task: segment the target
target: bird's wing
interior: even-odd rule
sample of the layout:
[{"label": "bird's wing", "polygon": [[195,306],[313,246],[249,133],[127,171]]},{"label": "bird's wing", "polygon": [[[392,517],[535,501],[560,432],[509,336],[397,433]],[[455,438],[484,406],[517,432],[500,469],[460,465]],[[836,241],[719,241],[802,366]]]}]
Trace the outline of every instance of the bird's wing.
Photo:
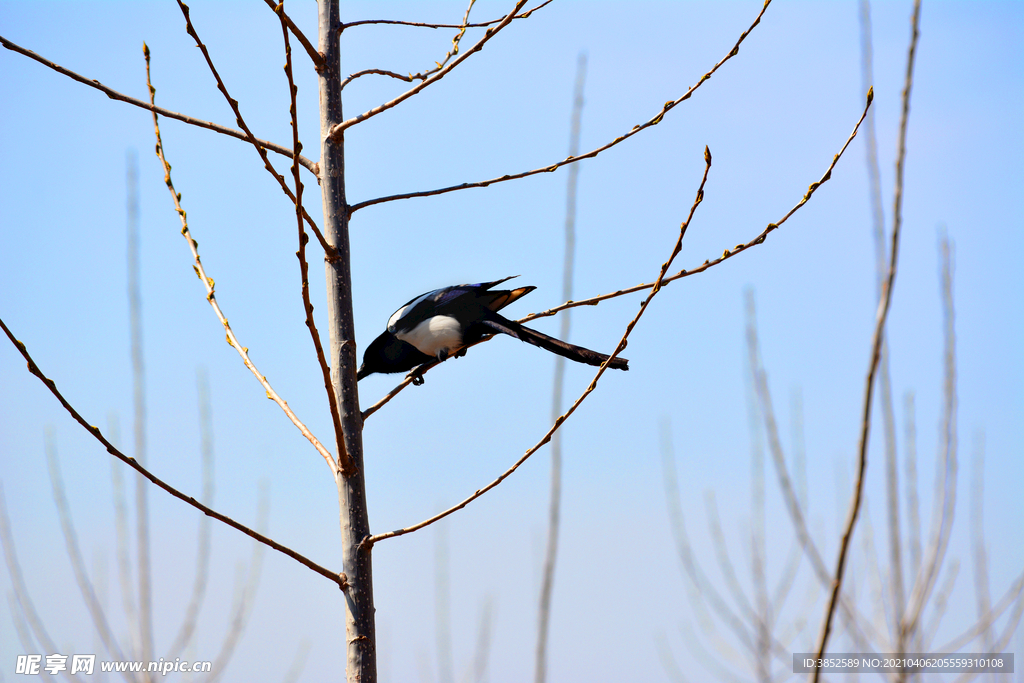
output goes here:
[{"label": "bird's wing", "polygon": [[411,300],[392,315],[388,322],[387,329],[393,333],[398,333],[411,330],[428,318],[440,314],[477,302],[495,311],[509,304],[533,290],[532,286],[510,291],[504,290],[492,292],[486,291],[496,285],[518,276],[511,276],[499,280],[483,283],[457,285],[430,291]]},{"label": "bird's wing", "polygon": [[512,290],[498,290],[486,292],[481,292],[478,297],[481,303],[492,311],[498,311],[536,289],[534,286],[527,286]]},{"label": "bird's wing", "polygon": [[465,286],[479,288],[483,290],[488,290],[495,286],[511,279],[519,277],[519,274],[514,276],[508,276],[504,278],[494,281],[486,283],[481,283],[473,285],[463,285]]}]

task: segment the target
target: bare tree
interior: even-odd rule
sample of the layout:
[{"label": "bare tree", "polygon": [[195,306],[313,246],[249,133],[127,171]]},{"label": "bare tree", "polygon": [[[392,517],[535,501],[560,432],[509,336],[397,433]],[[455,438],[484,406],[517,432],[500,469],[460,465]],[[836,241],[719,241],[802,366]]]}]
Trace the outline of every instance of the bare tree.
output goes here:
[{"label": "bare tree", "polygon": [[[948,557],[957,492],[957,363],[953,284],[953,247],[943,227],[939,241],[939,279],[943,316],[943,391],[930,540],[922,549],[914,397],[909,391],[905,403],[905,494],[900,489],[896,431],[885,324],[890,306],[899,250],[908,121],[915,55],[919,34],[920,1],[913,4],[911,37],[904,82],[897,154],[891,243],[887,246],[873,110],[868,113],[865,129],[873,233],[875,240],[878,308],[861,418],[854,490],[842,528],[836,569],[829,569],[820,549],[824,542],[809,530],[807,499],[796,488],[783,450],[759,344],[752,292],[747,293],[747,338],[749,365],[757,399],[749,414],[759,416],[750,432],[756,462],[760,448],[762,421],[774,462],[778,483],[798,540],[819,584],[816,588],[830,593],[825,619],[817,636],[817,658],[826,654],[834,620],[849,652],[905,654],[925,652],[950,653],[969,647],[986,654],[1001,653],[1018,627],[1024,601],[1023,574],[1009,584],[995,606],[990,595],[985,535],[982,522],[983,438],[976,437],[971,502],[971,533],[977,619],[957,625],[960,634],[942,645],[935,638],[947,612],[959,573],[959,560]],[[722,680],[741,680],[745,674],[758,681],[789,679],[792,648],[788,640],[774,652],[765,643],[775,643],[770,626],[777,613],[764,610],[763,554],[757,533],[764,505],[755,470],[751,497],[753,524],[751,588],[742,588],[736,577],[714,506],[709,506],[709,525],[718,558],[717,573],[725,583],[728,600],[707,576],[686,534],[671,445],[662,445],[669,515],[700,627],[698,633],[688,633],[683,641],[707,669]],[[877,553],[867,502],[866,477],[869,431],[876,391],[883,427],[887,553]],[[870,93],[872,62],[870,5],[860,2],[863,86]],[[853,529],[861,516],[863,549],[859,572],[854,571]],[[675,680],[687,680],[668,647],[661,647],[666,670]],[[920,680],[920,672],[910,669],[879,673],[884,681]],[[722,640],[715,623],[725,624],[733,637]],[[852,584],[857,577],[870,588],[866,596]],[[980,673],[966,670],[957,680],[972,680]],[[794,437],[794,451],[802,452],[801,439]],[[802,471],[803,456],[796,457],[797,472]],[[823,671],[814,669],[810,677],[817,681]],[[777,671],[772,672],[773,655],[778,656]]]},{"label": "bare tree", "polygon": [[[342,22],[338,0],[320,0],[316,46],[287,14],[283,3],[266,2],[278,18],[282,32],[292,134],[290,146],[257,139],[246,122],[241,104],[233,98],[185,4],[178,2],[186,27],[237,122],[237,130],[157,107],[150,48],[144,47],[149,102],[124,95],[86,76],[82,76],[4,38],[3,46],[115,99],[152,112],[156,150],[196,275],[228,342],[265,391],[329,467],[339,497],[342,571],[324,566],[200,502],[153,474],[140,459],[126,455],[71,405],[2,320],[0,326],[36,375],[74,418],[113,455],[151,482],[185,503],[289,557],[336,584],[344,594],[346,667],[348,680],[376,681],[377,655],[372,576],[372,550],[377,543],[418,531],[466,507],[506,479],[547,442],[596,388],[609,362],[625,350],[630,335],[655,298],[669,282],[701,273],[759,245],[807,203],[831,175],[865,118],[873,97],[870,90],[855,126],[821,175],[786,213],[763,229],[751,230],[752,237],[695,267],[675,271],[672,267],[704,195],[713,156],[705,146],[701,173],[695,172],[699,160],[690,160],[693,197],[660,267],[651,267],[653,281],[562,305],[522,318],[519,323],[555,314],[579,306],[590,306],[634,292],[645,292],[639,311],[628,321],[611,355],[577,397],[527,451],[497,477],[449,509],[392,531],[373,533],[369,524],[362,439],[364,422],[411,383],[422,383],[422,378],[437,362],[419,367],[385,397],[364,410],[360,407],[356,376],[358,346],[353,319],[350,221],[355,212],[390,202],[446,194],[542,174],[595,157],[661,123],[739,53],[742,44],[761,21],[769,6],[767,1],[721,59],[690,86],[656,109],[651,117],[590,150],[536,168],[448,186],[389,195],[349,203],[346,184],[345,133],[421,94],[467,61],[512,24],[529,18],[548,3],[527,8],[527,0],[519,0],[500,18],[478,23],[469,22],[472,1],[460,24],[432,24],[391,20]],[[171,175],[172,142],[168,148],[160,127],[160,115],[248,142],[295,209],[302,306],[324,385],[334,434],[330,440],[320,440],[261,372],[221,306],[212,269],[203,261],[179,191]],[[384,69],[371,69],[342,77],[340,44],[345,32],[374,23],[457,30],[450,52],[434,68],[406,76]],[[293,40],[303,47],[301,61],[316,72],[319,97],[319,159],[304,158],[299,137],[299,101],[294,77]],[[398,96],[346,118],[342,109],[342,90],[357,78],[373,75],[393,78],[413,84]],[[328,313],[325,319],[329,344],[322,344],[309,294],[307,230],[314,236],[324,258]],[[304,205],[303,169],[318,181],[323,213],[319,225]],[[291,158],[291,178],[277,171],[269,152]],[[481,29],[475,42],[467,48],[461,44],[469,29]],[[151,627],[142,623],[143,653],[151,651],[146,634]]]}]

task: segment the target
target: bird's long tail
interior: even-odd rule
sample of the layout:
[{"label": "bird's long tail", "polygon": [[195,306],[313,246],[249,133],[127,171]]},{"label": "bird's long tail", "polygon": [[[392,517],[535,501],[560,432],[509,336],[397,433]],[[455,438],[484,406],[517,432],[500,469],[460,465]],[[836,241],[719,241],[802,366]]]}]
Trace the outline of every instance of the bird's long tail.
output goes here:
[{"label": "bird's long tail", "polygon": [[[496,332],[503,333],[574,361],[600,367],[610,356],[577,346],[549,336],[498,315],[494,315],[481,322]],[[628,359],[616,357],[609,363],[608,367],[623,370],[628,370]]]}]

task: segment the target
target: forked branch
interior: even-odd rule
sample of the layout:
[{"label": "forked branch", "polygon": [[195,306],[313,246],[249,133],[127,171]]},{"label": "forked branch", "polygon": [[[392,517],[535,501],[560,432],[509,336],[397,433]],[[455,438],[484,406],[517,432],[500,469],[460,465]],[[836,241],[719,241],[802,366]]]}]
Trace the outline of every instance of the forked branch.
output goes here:
[{"label": "forked branch", "polygon": [[440,80],[474,53],[480,51],[487,42],[510,23],[520,9],[526,4],[527,0],[518,0],[513,10],[495,26],[487,29],[483,37],[467,51],[443,68],[417,85],[388,102],[382,104],[354,117],[334,125],[328,132],[328,137],[334,142],[339,142],[343,133],[346,129],[392,108]]},{"label": "forked branch", "polygon": [[371,74],[384,75],[407,82],[412,82],[416,80],[424,80],[443,69],[450,59],[459,53],[459,45],[468,26],[469,16],[476,0],[470,0],[464,15],[462,23],[458,27],[458,33],[452,38],[452,47],[441,61],[435,62],[436,66],[425,71],[404,76],[394,72],[378,69],[369,69],[354,73],[342,81],[340,88],[345,88],[350,82],[362,76]]},{"label": "forked branch", "polygon": [[322,68],[324,60],[322,56],[298,27],[294,23],[290,16],[284,10],[284,0],[277,4],[272,0],[265,0],[266,4],[278,15],[281,21],[286,27],[286,29],[292,33],[304,48],[314,65],[318,73]]}]

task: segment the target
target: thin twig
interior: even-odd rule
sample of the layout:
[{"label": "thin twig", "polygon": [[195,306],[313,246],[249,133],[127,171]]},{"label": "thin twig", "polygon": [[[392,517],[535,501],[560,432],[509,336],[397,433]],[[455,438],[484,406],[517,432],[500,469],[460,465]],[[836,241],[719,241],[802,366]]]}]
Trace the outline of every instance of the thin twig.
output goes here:
[{"label": "thin twig", "polygon": [[[186,213],[180,203],[181,195],[175,191],[170,174],[171,167],[165,157],[157,116],[154,112],[154,125],[157,142],[156,152],[165,170],[165,181],[182,224],[181,233],[189,245],[194,261],[194,269],[207,292],[207,299],[226,332],[226,340],[238,352],[247,368],[251,371],[266,391],[267,397],[277,403],[292,422],[313,445],[325,460],[333,473],[337,472],[338,464],[330,453],[293,412],[288,405],[273,389],[269,383],[250,360],[247,347],[241,345],[220,308],[215,295],[215,281],[207,275],[197,250],[198,244],[192,237],[188,226]],[[144,44],[148,84],[152,98],[156,95],[150,81],[150,53],[148,47]]]},{"label": "thin twig", "polygon": [[327,135],[332,142],[339,142],[342,138],[343,132],[348,128],[364,121],[392,108],[420,92],[427,87],[439,81],[474,53],[480,51],[487,42],[510,23],[515,15],[528,0],[518,0],[513,10],[495,26],[486,30],[484,36],[471,48],[456,59],[417,85],[391,100],[356,116],[332,126]]},{"label": "thin twig", "polygon": [[974,624],[962,633],[940,647],[933,650],[935,652],[957,652],[991,627],[1000,616],[1012,605],[1024,597],[1024,572],[1008,587],[1000,599],[986,614],[981,616]]},{"label": "thin twig", "polygon": [[[195,40],[205,59],[209,68],[217,83],[218,88],[224,96],[236,117],[236,122],[245,134],[245,139],[251,143],[261,158],[266,169],[278,183],[285,194],[293,203],[301,207],[296,197],[286,183],[282,175],[278,173],[269,159],[264,148],[254,136],[242,117],[237,101],[231,97],[213,62],[205,45],[201,40],[190,19],[189,8],[180,0],[176,0],[186,20],[186,31]],[[328,244],[319,228],[303,207],[301,211],[303,216],[320,243],[328,259],[336,257],[334,248]],[[295,149],[288,154],[294,158]],[[150,86],[151,100],[153,93],[152,85]]]},{"label": "thin twig", "polygon": [[295,24],[289,15],[284,12],[284,0],[277,4],[272,0],[265,0],[266,3],[279,17],[288,30],[293,34],[303,47],[312,61],[317,72],[322,69],[324,61],[323,57]]},{"label": "thin twig", "polygon": [[[142,305],[139,266],[140,257],[139,246],[136,158],[129,153],[127,179],[127,257],[130,330],[130,349],[133,383],[133,420],[134,456],[142,466],[147,466],[146,433],[145,372],[142,332]],[[154,650],[150,543],[148,509],[148,485],[142,477],[136,476],[135,514],[136,536],[136,573],[138,597],[137,628],[137,641],[140,659],[152,662]],[[143,680],[151,683],[150,677],[144,675]]]},{"label": "thin twig", "polygon": [[306,663],[311,646],[311,642],[308,638],[304,638],[300,642],[291,665],[282,680],[283,683],[297,683],[302,673]]},{"label": "thin twig", "polygon": [[26,360],[29,372],[39,378],[75,420],[103,445],[108,452],[138,472],[155,485],[177,498],[221,522],[290,557],[310,569],[343,587],[344,583],[339,574],[317,564],[300,554],[210,508],[166,483],[141,466],[135,458],[126,455],[116,448],[101,432],[98,427],[89,424],[65,398],[57,389],[54,381],[46,377],[29,354],[25,345],[16,338],[1,318],[0,327]]},{"label": "thin twig", "polygon": [[[428,28],[434,29],[443,28],[448,28],[459,29],[463,25],[431,23],[426,23],[396,20],[359,20],[354,22],[344,23],[339,26],[339,33],[351,27],[366,25],[397,25]],[[554,0],[547,0],[538,6],[512,17],[514,19],[523,19],[528,18],[534,12],[549,4]],[[497,19],[479,23],[473,23],[465,24],[466,27],[471,28],[487,27],[505,20],[505,15]]]},{"label": "thin twig", "polygon": [[949,599],[955,587],[955,583],[959,573],[960,565],[958,559],[954,558],[947,567],[945,579],[935,595],[934,599],[930,601],[932,608],[929,623],[918,630],[921,636],[921,641],[927,651],[939,628],[949,606]]},{"label": "thin twig", "polygon": [[[748,289],[746,302],[747,322],[747,342],[751,370],[754,374],[754,383],[768,439],[768,443],[785,503],[802,549],[807,556],[817,579],[825,586],[831,585],[831,577],[819,550],[810,534],[799,498],[795,492],[789,474],[781,444],[766,373],[760,359],[753,297],[753,293]],[[866,640],[863,633],[867,620],[860,617],[851,601],[844,596],[841,603],[844,617],[857,644],[864,649]]]},{"label": "thin twig", "polygon": [[660,634],[655,638],[655,643],[663,668],[670,679],[676,683],[689,683],[676,661],[672,653],[664,634]]},{"label": "thin twig", "polygon": [[[181,114],[123,94],[104,85],[97,80],[87,78],[58,65],[30,50],[19,46],[0,36],[0,43],[3,47],[28,57],[78,82],[101,91],[111,99],[124,102],[182,122],[242,140],[249,140],[247,133],[218,124]],[[261,139],[254,139],[260,146],[284,156],[292,156],[292,150],[287,147]],[[319,178],[318,164],[305,157],[300,157],[300,164]]]},{"label": "thin twig", "polygon": [[[205,595],[208,579],[210,554],[210,519],[204,515],[200,519],[197,541],[196,570],[192,593],[178,632],[164,659],[169,661],[180,655],[193,639],[197,623],[199,611]],[[214,463],[212,421],[208,379],[204,370],[197,371],[197,387],[201,443],[200,447],[202,463],[202,502],[207,505],[214,504],[214,482],[213,469]]]},{"label": "thin twig", "polygon": [[407,82],[411,82],[415,80],[423,80],[442,70],[451,58],[459,53],[459,44],[465,33],[468,23],[469,16],[476,0],[470,0],[464,15],[462,23],[458,27],[459,31],[452,40],[452,47],[440,62],[435,62],[436,67],[422,72],[405,76],[389,71],[377,69],[369,69],[355,73],[343,80],[340,87],[344,89],[350,82],[362,76],[371,74],[386,75]]},{"label": "thin twig", "polygon": [[[1024,613],[1024,600],[1018,599],[1015,605],[1013,612],[1009,615],[1002,634],[987,652],[986,654],[996,654],[1002,652],[1012,636],[1016,632],[1022,616]],[[964,683],[976,677],[977,673],[965,673],[954,680],[954,683]]]},{"label": "thin twig", "polygon": [[[793,449],[793,460],[797,483],[796,498],[802,510],[807,508],[805,496],[806,488],[802,484],[805,480],[805,463],[804,428],[802,396],[798,388],[792,393],[791,408],[791,421]],[[773,619],[777,619],[793,586],[802,555],[802,551],[798,541],[794,538],[786,561],[769,603]],[[754,404],[751,409],[752,417],[756,419],[758,412],[756,400],[756,389],[752,388]],[[760,430],[755,423],[751,428],[760,436]]]},{"label": "thin twig", "polygon": [[[124,611],[128,622],[129,650],[133,658],[137,658],[141,649],[138,640],[138,617],[132,589],[132,573],[129,555],[128,526],[128,511],[124,480],[121,467],[111,459],[111,477],[116,535],[116,549],[119,583]],[[115,414],[108,416],[108,431],[110,435],[110,441],[116,445],[120,443],[119,425]]]},{"label": "thin twig", "polygon": [[[14,620],[24,647],[27,652],[36,651],[32,644],[32,634],[45,652],[54,653],[59,651],[46,630],[45,625],[34,607],[18,560],[2,485],[0,483],[0,544],[3,548],[4,556],[11,581],[11,590],[9,594],[10,612]],[[79,681],[78,677],[73,677],[74,681]]]},{"label": "thin twig", "polygon": [[[891,568],[889,572],[892,610],[892,632],[896,634],[895,654],[907,652],[899,627],[905,607],[901,530],[899,508],[898,466],[896,448],[896,432],[887,341],[883,335],[879,372],[879,402],[881,407],[885,448],[886,494],[888,513],[888,537]],[[875,249],[876,297],[880,297],[886,274],[886,256],[884,214],[882,206],[881,186],[875,130],[875,116],[872,110],[865,121],[865,143],[872,212],[872,224]],[[866,92],[873,82],[872,51],[872,32],[869,0],[860,0],[860,18],[862,77],[862,85]]]},{"label": "thin twig", "polygon": [[[547,542],[543,567],[538,615],[538,630],[535,654],[535,683],[544,683],[547,678],[547,655],[554,579],[557,557],[560,526],[561,480],[562,464],[561,431],[554,433],[551,444],[551,471]],[[562,297],[571,300],[575,258],[575,222],[579,165],[570,167],[567,184]],[[570,130],[569,155],[578,153],[587,62],[586,53],[578,55]],[[555,421],[562,411],[565,370],[565,357],[556,356],[553,376],[551,419]],[[569,341],[571,316],[567,314],[561,317],[559,339]]]},{"label": "thin twig", "polygon": [[[864,577],[869,587],[870,597],[869,603],[874,609],[875,623],[887,625],[891,623],[888,618],[892,611],[890,597],[884,588],[885,582],[883,578],[874,537],[874,532],[869,504],[865,503],[863,507],[863,520],[860,525],[864,557],[864,561],[860,572],[851,577],[846,594],[851,601],[857,601],[855,583],[858,576]],[[841,500],[843,490],[847,490],[849,486],[837,485],[836,500]],[[899,652],[894,648],[886,647],[885,651]],[[895,642],[895,638],[890,638],[889,642]]]},{"label": "thin twig", "polygon": [[[12,591],[8,593],[8,599],[9,611],[24,652],[38,652],[39,649],[50,652],[56,652],[55,648],[38,647],[33,639],[29,626],[22,612],[15,593]],[[48,673],[44,667],[40,671],[40,678],[48,683],[54,680]]]},{"label": "thin twig", "polygon": [[[764,475],[764,442],[757,405],[756,396],[752,381],[753,373],[745,373],[745,393],[750,443],[751,483],[750,540],[750,566],[757,612],[764,623],[770,607],[767,595],[766,565],[767,563],[766,536],[765,480]],[[759,672],[759,681],[767,678]],[[776,615],[778,610],[772,610]]]},{"label": "thin twig", "polygon": [[[399,194],[376,198],[355,204],[350,207],[350,214],[368,206],[386,202],[418,197],[433,196],[459,190],[482,187],[556,170],[561,167],[581,160],[595,157],[602,152],[615,146],[643,130],[658,124],[669,111],[682,102],[686,100],[723,65],[738,53],[741,44],[752,30],[758,25],[771,0],[766,0],[761,10],[753,22],[741,35],[728,54],[717,63],[679,98],[666,102],[657,114],[643,123],[636,125],[628,132],[601,146],[582,155],[570,157],[547,166],[515,174],[509,174],[483,181],[465,183],[440,189]],[[347,127],[359,122],[357,117],[339,125]],[[394,106],[391,102],[381,107]],[[392,101],[396,104],[401,100],[397,99]],[[413,94],[415,88],[407,92]],[[419,88],[423,87],[428,83],[423,83]],[[457,64],[451,64],[452,69]],[[375,109],[370,112],[378,113]],[[440,78],[442,73],[435,78]]]},{"label": "thin twig", "polygon": [[[869,90],[864,110],[853,130],[820,179],[809,186],[808,190],[796,204],[778,221],[770,224],[758,235],[746,243],[737,245],[731,250],[726,248],[722,255],[712,260],[705,260],[703,264],[690,270],[684,269],[673,275],[664,277],[661,281],[661,287],[674,281],[703,272],[753,247],[764,243],[768,234],[777,229],[782,225],[813,196],[814,192],[831,178],[831,173],[857,134],[860,127],[872,102],[874,92]],[[651,289],[654,285],[650,283],[643,283],[636,286],[622,289],[606,294],[579,301],[568,301],[558,306],[520,318],[517,322],[524,323],[543,317],[551,316],[561,311],[583,305],[595,306],[603,301],[632,293]],[[417,368],[386,395],[362,413],[363,421],[386,404],[411,383],[414,375],[422,376],[439,362],[432,361]],[[484,343],[494,335],[488,335],[476,343]]]},{"label": "thin twig", "polygon": [[746,680],[731,671],[722,663],[724,662],[735,664],[739,658],[740,654],[731,648],[731,644],[719,638],[712,641],[717,647],[720,659],[716,659],[704,646],[697,634],[693,632],[687,623],[683,622],[680,629],[684,631],[683,642],[692,655],[697,659],[712,676],[714,680],[730,683],[742,683]]},{"label": "thin twig", "polygon": [[[749,378],[747,384],[748,423],[751,439],[751,504],[749,538],[750,547],[749,564],[753,589],[752,625],[755,629],[755,652],[754,663],[758,681],[770,681],[771,655],[769,643],[777,612],[772,607],[768,597],[767,576],[767,567],[764,459],[764,448],[762,432],[758,427],[759,423],[755,398]],[[724,534],[718,539],[716,534],[716,546],[721,546],[720,553],[727,556]],[[716,505],[714,523],[720,527]],[[741,588],[738,592],[734,587],[734,593],[743,594]]]},{"label": "thin twig", "polygon": [[123,660],[124,656],[110,627],[102,606],[86,570],[71,517],[63,481],[60,470],[52,429],[48,429],[45,438],[45,449],[54,500],[66,545],[67,554],[82,596],[104,648],[113,659]]},{"label": "thin twig", "polygon": [[940,245],[942,266],[940,282],[944,319],[944,382],[943,413],[940,434],[941,438],[937,461],[936,489],[932,536],[927,557],[923,562],[908,603],[908,610],[902,627],[910,634],[914,631],[933,588],[947,548],[952,526],[955,507],[957,483],[957,413],[955,335],[955,326],[952,287],[952,262],[951,249],[948,239],[943,235]]},{"label": "thin twig", "polygon": [[660,290],[661,281],[674,259],[681,249],[682,240],[697,208],[703,199],[704,188],[711,165],[711,155],[709,149],[705,147],[704,157],[706,166],[696,196],[685,221],[681,224],[678,238],[669,257],[660,269],[659,275],[652,290],[642,304],[638,313],[629,323],[614,351],[598,370],[593,380],[567,411],[557,419],[545,435],[507,470],[489,484],[480,489],[457,505],[414,525],[405,528],[368,537],[363,543],[372,544],[384,539],[403,535],[425,527],[463,508],[471,502],[498,485],[509,476],[532,455],[550,440],[552,435],[576,410],[581,404],[596,388],[599,380],[612,360],[626,348],[628,338],[637,323]]},{"label": "thin twig", "polygon": [[910,563],[910,572],[912,576],[916,576],[920,567],[922,551],[921,546],[921,531],[917,483],[915,401],[913,392],[906,392],[904,399],[905,438],[906,464],[906,491]]},{"label": "thin twig", "polygon": [[[664,286],[674,281],[703,272],[751,248],[764,243],[768,235],[779,228],[798,210],[807,203],[817,189],[831,178],[832,171],[856,135],[873,100],[873,91],[868,92],[864,111],[839,153],[834,156],[832,162],[820,179],[809,186],[806,194],[778,221],[770,224],[758,235],[744,244],[739,244],[731,249],[725,249],[720,257],[707,260],[699,266],[688,270],[684,269],[673,275],[665,277],[661,284]],[[521,323],[553,315],[563,310],[584,305],[597,305],[603,301],[643,290],[650,289],[653,285],[649,283],[643,283],[638,285],[588,299],[576,301],[570,301],[538,313],[534,313],[517,320]]]},{"label": "thin twig", "polygon": [[[832,618],[839,602],[848,549],[861,503],[867,462],[867,452],[874,384],[879,362],[886,321],[891,302],[897,268],[902,216],[902,197],[907,125],[915,54],[919,32],[920,0],[915,0],[912,22],[912,33],[908,58],[900,127],[892,233],[888,274],[876,315],[876,323],[872,341],[872,351],[867,375],[858,450],[858,471],[855,489],[840,547],[831,595],[817,650],[817,659],[824,655],[830,633]],[[821,668],[815,668],[812,677],[814,681],[819,681]]]},{"label": "thin twig", "polygon": [[[256,591],[258,587],[262,569],[264,546],[254,542],[250,560],[244,566],[247,570],[247,577],[244,584],[240,581],[243,565],[239,565],[239,570],[236,576],[236,591],[230,624],[219,651],[212,664],[212,674],[203,683],[215,683],[222,677],[244,631],[251,613]],[[260,488],[257,517],[257,528],[262,531],[266,531],[269,509],[269,495],[266,484],[262,484]]]},{"label": "thin twig", "polygon": [[[718,512],[715,496],[713,490],[706,490],[704,498],[706,515],[708,520],[708,534],[712,541],[715,556],[719,570],[719,575],[732,595],[733,602],[738,605],[749,623],[754,627],[755,635],[760,629],[759,614],[755,611],[739,582],[728,551]],[[758,649],[755,644],[751,651],[757,659]]]},{"label": "thin twig", "polygon": [[434,553],[435,557],[434,572],[435,628],[435,640],[437,656],[438,683],[454,683],[454,673],[452,653],[451,623],[450,556],[448,545],[448,523],[435,526],[434,534],[435,538]]},{"label": "thin twig", "polygon": [[713,584],[709,581],[693,552],[686,529],[684,516],[680,500],[678,478],[675,465],[675,456],[671,441],[671,431],[666,419],[661,426],[661,451],[667,510],[677,551],[684,574],[690,581],[695,589],[693,599],[689,603],[698,610],[698,618],[703,617],[709,626],[713,628],[713,623],[704,609],[705,602],[734,633],[738,641],[746,647],[753,650],[753,643],[742,619],[732,611]]},{"label": "thin twig", "polygon": [[295,204],[299,246],[296,255],[300,263],[301,294],[305,316],[305,323],[313,341],[318,363],[321,369],[334,429],[339,463],[344,473],[351,473],[354,469],[346,448],[337,400],[330,377],[330,368],[323,349],[321,339],[316,325],[309,293],[308,266],[305,251],[308,238],[304,228],[302,201],[303,189],[297,161],[302,146],[298,136],[297,109],[297,87],[294,83],[290,44],[282,1],[279,5],[286,59],[285,70],[287,76],[290,100],[290,117],[293,135],[293,160],[292,169],[295,188]]},{"label": "thin twig", "polygon": [[483,683],[485,679],[487,668],[492,637],[493,607],[492,598],[486,598],[482,607],[474,656],[471,666],[470,675],[464,677],[474,683]]},{"label": "thin twig", "polygon": [[[985,433],[979,429],[975,434],[972,462],[971,504],[970,521],[973,550],[973,569],[976,600],[979,620],[991,610],[991,601],[988,571],[987,551],[985,539],[983,517]],[[982,642],[987,651],[992,645],[991,630],[987,628],[982,633]]]}]

